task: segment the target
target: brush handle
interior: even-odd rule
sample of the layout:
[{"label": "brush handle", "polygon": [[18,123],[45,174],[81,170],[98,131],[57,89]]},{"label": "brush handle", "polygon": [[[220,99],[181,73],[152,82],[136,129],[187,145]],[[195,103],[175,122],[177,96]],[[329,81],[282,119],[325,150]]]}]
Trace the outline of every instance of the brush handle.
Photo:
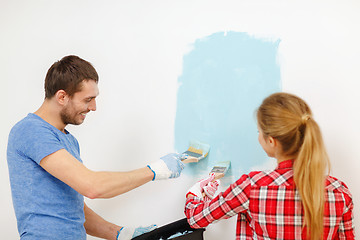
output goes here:
[{"label": "brush handle", "polygon": [[196,157],[186,153],[185,151],[181,156],[180,158],[183,163],[190,163],[199,162],[200,159],[202,159],[202,157]]},{"label": "brush handle", "polygon": [[190,163],[199,162],[199,159],[194,157],[190,157],[186,159],[182,159],[180,160],[184,163]]},{"label": "brush handle", "polygon": [[214,178],[213,182],[225,176],[225,174],[223,173],[213,173],[215,174],[215,178]]}]

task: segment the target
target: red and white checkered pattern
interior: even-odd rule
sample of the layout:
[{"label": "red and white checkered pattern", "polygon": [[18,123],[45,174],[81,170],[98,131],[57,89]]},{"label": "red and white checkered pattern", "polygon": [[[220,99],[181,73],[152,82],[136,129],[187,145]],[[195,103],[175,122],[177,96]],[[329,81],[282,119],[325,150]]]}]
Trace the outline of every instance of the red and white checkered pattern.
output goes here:
[{"label": "red and white checkered pattern", "polygon": [[[244,175],[229,187],[226,191],[221,193],[210,201],[203,201],[199,198],[195,197],[188,198],[185,207],[185,213],[191,226],[195,228],[202,228],[207,226],[211,223],[238,215],[236,235],[236,239],[306,239],[306,228],[303,228],[303,210],[299,194],[295,187],[293,179],[292,160],[288,160],[280,163],[274,171],[262,172],[251,172],[247,175]],[[324,239],[354,239],[353,210],[352,196],[345,184],[333,177],[327,177],[325,192],[326,200],[324,212]]]}]

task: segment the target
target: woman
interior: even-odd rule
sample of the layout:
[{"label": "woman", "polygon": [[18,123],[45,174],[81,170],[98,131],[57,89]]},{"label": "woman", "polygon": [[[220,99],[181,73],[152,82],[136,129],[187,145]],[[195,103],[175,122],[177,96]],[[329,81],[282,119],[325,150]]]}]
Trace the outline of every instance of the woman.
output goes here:
[{"label": "woman", "polygon": [[[202,228],[215,221],[238,215],[236,239],[354,239],[353,214],[353,204],[351,194],[344,183],[331,176],[327,176],[326,172],[329,168],[329,162],[320,130],[318,125],[313,118],[310,108],[303,100],[296,96],[285,93],[275,93],[266,98],[257,111],[258,129],[259,133],[258,140],[267,155],[277,159],[278,165],[274,171],[255,171],[244,175],[229,187],[226,191],[221,193],[211,200],[203,200],[202,196],[203,188],[210,184],[213,189],[212,178],[202,180],[201,184],[197,184],[188,192],[185,209],[185,213],[191,226],[195,228]],[[194,192],[194,187],[199,189]]]}]

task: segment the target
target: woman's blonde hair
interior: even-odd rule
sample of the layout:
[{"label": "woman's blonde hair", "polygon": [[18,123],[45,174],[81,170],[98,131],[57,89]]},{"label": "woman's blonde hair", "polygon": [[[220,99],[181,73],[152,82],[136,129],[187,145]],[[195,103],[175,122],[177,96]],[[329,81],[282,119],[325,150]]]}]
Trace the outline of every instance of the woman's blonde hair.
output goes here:
[{"label": "woman's blonde hair", "polygon": [[308,105],[300,98],[294,95],[286,93],[275,93],[265,99],[257,111],[257,115],[258,125],[262,131],[265,138],[270,136],[278,140],[282,147],[283,153],[289,156],[296,156],[293,167],[294,173],[294,181],[297,189],[300,195],[304,211],[304,225],[306,225],[310,239],[318,239],[322,238],[323,232],[323,219],[325,199],[325,171],[330,169],[330,162],[325,148],[320,129],[318,125],[313,118],[312,113]]}]

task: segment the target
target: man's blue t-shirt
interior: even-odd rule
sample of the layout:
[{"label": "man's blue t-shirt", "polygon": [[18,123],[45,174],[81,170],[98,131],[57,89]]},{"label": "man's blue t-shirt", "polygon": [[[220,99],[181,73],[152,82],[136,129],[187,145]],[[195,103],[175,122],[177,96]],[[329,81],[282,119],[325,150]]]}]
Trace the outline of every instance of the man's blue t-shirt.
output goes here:
[{"label": "man's blue t-shirt", "polygon": [[84,201],[83,196],[66,184],[51,175],[47,172],[39,165],[41,160],[45,157],[61,149],[65,149],[77,159],[81,162],[79,145],[75,137],[68,132],[64,133],[48,123],[38,116],[31,113],[13,127],[10,133],[8,141],[7,156],[13,203],[17,220],[19,234],[22,240],[51,240],[79,240],[86,239],[86,232],[84,226]]}]

